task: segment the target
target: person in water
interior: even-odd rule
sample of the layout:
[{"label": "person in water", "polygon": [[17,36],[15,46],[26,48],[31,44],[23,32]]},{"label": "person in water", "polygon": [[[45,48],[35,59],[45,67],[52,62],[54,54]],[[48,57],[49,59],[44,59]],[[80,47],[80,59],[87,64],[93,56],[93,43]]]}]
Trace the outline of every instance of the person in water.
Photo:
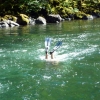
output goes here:
[{"label": "person in water", "polygon": [[[45,52],[46,56],[45,54],[45,59],[48,59],[48,53],[50,46],[51,42],[51,38],[46,38],[45,41]],[[58,41],[54,48],[53,49],[50,53],[51,59],[55,58],[53,56],[54,51],[55,51],[62,45],[62,41]]]},{"label": "person in water", "polygon": [[[46,50],[45,52],[46,56],[45,54],[45,59],[48,59],[48,52]],[[51,58],[52,60],[53,58],[53,52],[50,52]]]}]

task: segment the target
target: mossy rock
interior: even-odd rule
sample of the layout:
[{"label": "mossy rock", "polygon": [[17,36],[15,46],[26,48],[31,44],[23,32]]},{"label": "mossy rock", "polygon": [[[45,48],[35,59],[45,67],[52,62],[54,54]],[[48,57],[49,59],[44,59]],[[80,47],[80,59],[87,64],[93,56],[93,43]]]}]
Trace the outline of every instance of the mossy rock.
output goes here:
[{"label": "mossy rock", "polygon": [[5,21],[7,19],[4,19],[4,18],[0,16],[0,21]]},{"label": "mossy rock", "polygon": [[9,20],[11,20],[15,22],[17,21],[17,17],[16,17],[12,15],[6,15],[5,14],[4,19]]},{"label": "mossy rock", "polygon": [[29,23],[29,17],[27,15],[23,14],[19,14],[17,21],[18,24],[23,25],[28,25]]}]

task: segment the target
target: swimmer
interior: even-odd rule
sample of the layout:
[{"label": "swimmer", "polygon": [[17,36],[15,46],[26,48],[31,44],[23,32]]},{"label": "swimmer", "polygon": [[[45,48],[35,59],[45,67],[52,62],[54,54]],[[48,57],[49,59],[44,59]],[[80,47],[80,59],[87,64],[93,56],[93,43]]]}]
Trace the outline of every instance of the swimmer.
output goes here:
[{"label": "swimmer", "polygon": [[[46,56],[45,54],[45,59],[48,59],[48,51],[50,47],[51,42],[51,38],[46,38],[45,41],[45,52]],[[62,45],[62,41],[58,41],[57,43],[51,52],[50,51],[51,59],[55,58],[53,56],[54,51],[55,51]]]}]

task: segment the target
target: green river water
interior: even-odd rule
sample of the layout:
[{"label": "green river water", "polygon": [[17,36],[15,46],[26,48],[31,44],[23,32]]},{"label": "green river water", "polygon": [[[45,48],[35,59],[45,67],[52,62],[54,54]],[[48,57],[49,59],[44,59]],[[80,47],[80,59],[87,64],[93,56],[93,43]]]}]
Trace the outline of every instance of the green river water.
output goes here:
[{"label": "green river water", "polygon": [[[0,100],[100,100],[100,19],[95,19],[93,20],[89,20],[65,21],[58,24],[37,25],[20,27],[8,28],[7,30],[6,28],[0,29]],[[55,45],[58,40],[62,40],[63,41],[62,45],[54,54],[54,56],[57,61],[55,62],[51,62],[45,61],[45,50],[44,41],[46,37],[48,37],[52,38],[51,46],[51,50]]]}]

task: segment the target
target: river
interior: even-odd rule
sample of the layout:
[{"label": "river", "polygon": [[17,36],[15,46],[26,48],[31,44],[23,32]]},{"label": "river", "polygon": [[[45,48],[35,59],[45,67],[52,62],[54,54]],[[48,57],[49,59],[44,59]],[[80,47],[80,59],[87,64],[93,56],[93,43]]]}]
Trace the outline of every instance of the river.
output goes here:
[{"label": "river", "polygon": [[[6,29],[7,28],[0,29],[0,100],[99,100],[100,98],[100,19],[95,19],[93,20],[83,20],[65,21],[58,24],[36,25],[15,27]],[[51,61],[45,61],[45,47],[44,42],[47,37],[51,38],[52,39],[50,49],[51,51],[57,42],[57,41],[62,40],[62,46],[54,52],[54,56],[56,60],[56,61],[49,62]],[[50,55],[49,58],[50,60]]]}]

